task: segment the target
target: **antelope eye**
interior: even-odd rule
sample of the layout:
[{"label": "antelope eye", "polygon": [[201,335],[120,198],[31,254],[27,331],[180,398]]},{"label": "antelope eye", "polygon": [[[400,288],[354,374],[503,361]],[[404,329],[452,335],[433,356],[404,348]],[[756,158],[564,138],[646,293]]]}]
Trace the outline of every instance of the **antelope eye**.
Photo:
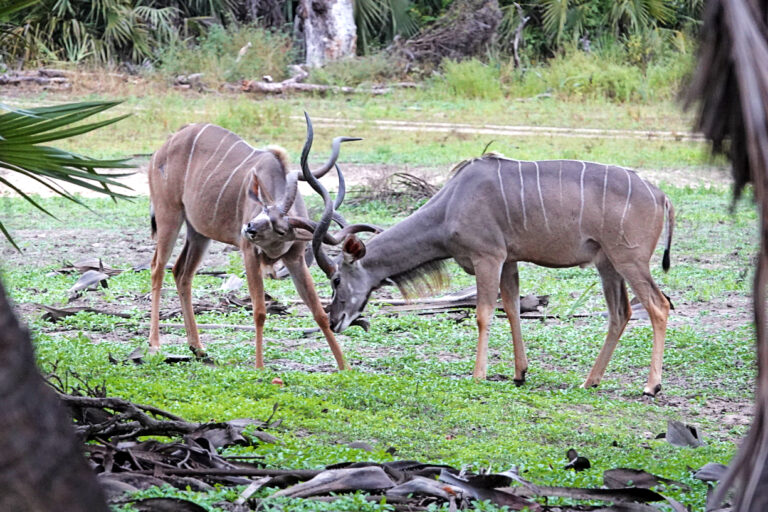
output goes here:
[{"label": "antelope eye", "polygon": [[339,276],[337,276],[333,278],[332,283],[334,287],[334,288],[339,286],[341,281],[341,280]]}]

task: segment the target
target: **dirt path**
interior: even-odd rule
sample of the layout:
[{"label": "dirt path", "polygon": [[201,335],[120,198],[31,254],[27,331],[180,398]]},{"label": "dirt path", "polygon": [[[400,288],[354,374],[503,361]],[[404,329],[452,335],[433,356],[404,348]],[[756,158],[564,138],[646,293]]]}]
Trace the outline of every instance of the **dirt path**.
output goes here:
[{"label": "dirt path", "polygon": [[[348,189],[361,186],[374,186],[396,172],[406,172],[422,178],[435,185],[441,185],[447,177],[451,166],[435,167],[423,167],[401,166],[386,164],[344,164],[343,169]],[[641,169],[637,171],[652,182],[663,185],[668,184],[681,187],[685,186],[698,187],[726,187],[730,185],[730,176],[724,169],[714,167],[665,169]],[[130,190],[118,190],[129,195],[142,196],[149,194],[147,178],[147,164],[145,159],[132,175],[118,179],[120,183],[130,187]],[[0,168],[0,176],[7,177],[21,190],[26,193],[47,197],[54,195],[51,190],[36,181]],[[79,194],[85,197],[94,197],[101,194],[69,185],[60,183],[61,187],[70,192]],[[324,185],[333,192],[337,189],[338,181],[335,175],[329,174],[323,180]],[[0,196],[15,196],[15,192],[5,185],[0,185]],[[304,195],[314,194],[306,183],[300,182],[300,192]],[[299,170],[297,167],[290,170]]]},{"label": "dirt path", "polygon": [[[458,133],[474,135],[525,136],[537,135],[554,137],[581,138],[665,140],[676,141],[704,141],[704,136],[698,133],[650,130],[633,130],[557,127],[522,125],[507,125],[485,124],[480,125],[457,123],[384,120],[365,120],[322,117],[312,117],[313,124],[318,127],[350,128],[364,124],[383,131]],[[303,121],[303,117],[295,116],[289,118]]]}]

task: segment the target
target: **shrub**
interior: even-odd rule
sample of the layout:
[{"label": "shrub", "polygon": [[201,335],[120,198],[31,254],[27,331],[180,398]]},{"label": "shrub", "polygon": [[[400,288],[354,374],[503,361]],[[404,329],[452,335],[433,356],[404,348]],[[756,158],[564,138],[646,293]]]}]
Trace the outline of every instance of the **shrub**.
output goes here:
[{"label": "shrub", "polygon": [[511,64],[502,69],[502,75],[508,94],[515,97],[528,97],[544,93],[550,93],[563,98],[580,100],[604,98],[613,102],[647,101],[674,98],[677,94],[684,77],[693,64],[690,56],[677,54],[669,58],[660,57],[647,62],[643,67],[626,63],[627,53],[620,54],[615,47],[611,47],[605,54],[598,51],[591,53],[572,51],[552,59],[545,64],[527,69],[523,71],[511,69]]},{"label": "shrub", "polygon": [[171,78],[181,74],[202,73],[204,82],[231,82],[243,79],[260,79],[264,75],[271,75],[276,81],[287,77],[287,68],[292,56],[292,41],[288,35],[252,26],[242,26],[238,28],[226,28],[213,24],[206,35],[199,37],[194,41],[188,40],[177,40],[160,54],[158,69],[162,75]]},{"label": "shrub", "polygon": [[399,68],[390,61],[384,53],[380,53],[368,56],[352,58],[347,58],[337,61],[328,63],[321,68],[315,68],[311,70],[309,81],[320,84],[329,85],[354,87],[366,83],[378,83],[398,78]]},{"label": "shrub", "polygon": [[476,59],[457,62],[449,59],[442,62],[443,77],[435,83],[435,89],[440,93],[447,93],[454,97],[472,99],[497,99],[501,97],[502,93],[499,70],[497,66],[489,66]]}]

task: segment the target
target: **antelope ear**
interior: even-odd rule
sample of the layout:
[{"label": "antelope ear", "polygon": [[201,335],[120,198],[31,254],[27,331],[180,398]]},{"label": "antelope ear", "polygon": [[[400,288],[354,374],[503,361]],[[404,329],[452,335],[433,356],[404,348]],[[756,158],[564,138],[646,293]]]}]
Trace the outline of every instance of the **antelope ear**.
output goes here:
[{"label": "antelope ear", "polygon": [[364,257],[366,252],[365,244],[355,235],[348,235],[344,241],[342,248],[344,260],[347,263],[352,263]]},{"label": "antelope ear", "polygon": [[255,172],[254,172],[251,177],[250,185],[248,190],[248,194],[249,198],[259,203],[263,203],[262,202],[259,195],[259,182]]}]

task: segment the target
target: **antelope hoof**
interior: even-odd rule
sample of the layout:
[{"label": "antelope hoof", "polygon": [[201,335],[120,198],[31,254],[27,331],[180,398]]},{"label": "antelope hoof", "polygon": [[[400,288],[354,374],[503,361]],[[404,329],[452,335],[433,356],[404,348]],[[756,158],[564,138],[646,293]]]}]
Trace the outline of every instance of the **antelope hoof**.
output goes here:
[{"label": "antelope hoof", "polygon": [[196,347],[190,346],[190,350],[193,354],[196,359],[204,363],[209,364],[213,364],[214,360],[205,352],[204,348],[200,347]]},{"label": "antelope hoof", "polygon": [[150,345],[148,350],[147,353],[149,355],[154,355],[160,352],[160,348],[161,347],[157,346]]},{"label": "antelope hoof", "polygon": [[526,371],[523,371],[520,378],[514,378],[513,381],[515,385],[515,386],[520,387],[524,385],[526,380],[525,375],[526,377]]},{"label": "antelope hoof", "polygon": [[646,386],[643,392],[643,397],[647,396],[653,398],[655,398],[657,394],[661,391],[662,387],[661,384],[658,384],[652,388],[649,387],[651,386]]},{"label": "antelope hoof", "polygon": [[599,384],[599,380],[593,380],[588,378],[582,385],[581,387],[585,389],[596,388]]},{"label": "antelope hoof", "polygon": [[475,370],[473,373],[473,379],[476,381],[485,381],[487,376],[485,371],[481,371]]}]

